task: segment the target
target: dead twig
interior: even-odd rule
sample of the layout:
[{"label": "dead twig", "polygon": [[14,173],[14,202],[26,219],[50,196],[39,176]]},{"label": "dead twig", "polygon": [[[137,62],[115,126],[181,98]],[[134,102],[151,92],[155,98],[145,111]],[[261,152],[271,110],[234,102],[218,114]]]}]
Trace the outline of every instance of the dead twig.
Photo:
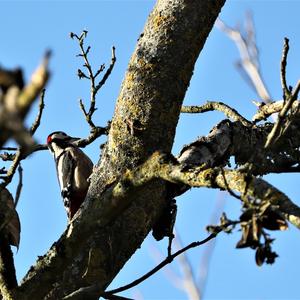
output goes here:
[{"label": "dead twig", "polygon": [[99,74],[103,72],[105,68],[104,64],[101,65],[95,73],[94,73],[89,60],[88,55],[91,48],[89,45],[85,50],[84,41],[88,33],[85,29],[80,36],[74,33],[70,32],[70,36],[73,40],[75,38],[79,43],[80,50],[81,54],[76,55],[83,58],[84,62],[83,67],[87,70],[87,74],[79,68],[77,74],[80,80],[84,78],[90,80],[90,86],[91,84],[90,93],[90,106],[87,111],[84,105],[82,99],[79,100],[79,104],[82,111],[85,117],[87,122],[92,129],[96,128],[96,126],[92,120],[92,116],[97,109],[96,106],[96,96],[101,87],[103,86],[110,75],[112,71],[116,61],[115,51],[115,47],[112,47],[112,53],[111,62],[109,67],[100,81],[97,84],[96,80]]},{"label": "dead twig", "polygon": [[21,192],[23,185],[23,169],[20,163],[18,169],[19,177],[19,181],[16,191],[15,199],[14,203],[15,207],[16,208],[20,198]]},{"label": "dead twig", "polygon": [[177,251],[173,254],[169,256],[168,256],[159,264],[154,268],[139,278],[128,284],[119,288],[104,292],[101,296],[105,298],[109,299],[108,297],[111,295],[122,292],[131,288],[139,284],[147,279],[151,276],[156,273],[165,266],[173,261],[175,258],[189,249],[197,247],[206,243],[217,236],[218,233],[222,231],[220,228],[219,232],[215,232],[211,234],[206,238],[200,241],[196,241],[191,243],[183,248]]},{"label": "dead twig", "polygon": [[229,38],[233,40],[237,47],[239,51],[241,59],[237,64],[238,69],[241,73],[242,77],[246,78],[246,81],[253,89],[263,101],[267,103],[272,99],[265,83],[263,79],[261,73],[258,52],[256,45],[255,35],[254,29],[253,20],[250,14],[248,14],[246,19],[245,34],[242,34],[240,30],[232,28],[227,25],[219,19],[217,19],[216,24],[217,28],[224,32]]},{"label": "dead twig", "polygon": [[1,147],[0,150],[12,151],[16,151],[19,149],[15,147]]},{"label": "dead twig", "polygon": [[182,106],[181,111],[181,113],[203,113],[209,111],[213,111],[215,110],[223,112],[227,117],[232,119],[235,121],[240,121],[243,125],[248,127],[252,126],[252,122],[249,121],[238,113],[237,111],[226,104],[221,102],[211,101],[207,101],[206,103],[200,106]]},{"label": "dead twig", "polygon": [[284,40],[283,52],[282,55],[281,62],[280,67],[281,65],[280,72],[280,76],[283,93],[283,99],[286,100],[290,93],[290,91],[287,85],[286,79],[286,75],[287,57],[289,49],[289,39],[285,37]]},{"label": "dead twig", "polygon": [[[265,145],[265,150],[271,146],[279,140],[284,134],[289,127],[292,121],[292,115],[293,117],[292,108],[293,104],[297,99],[300,88],[300,79],[297,83],[293,91],[291,87],[287,87],[286,76],[287,56],[289,49],[289,40],[285,37],[284,42],[282,57],[281,62],[280,76],[282,85],[284,102],[283,101],[283,106],[281,110],[278,115],[277,120],[267,138]],[[296,112],[299,110],[297,108]]]},{"label": "dead twig", "polygon": [[43,110],[45,106],[44,99],[45,93],[45,89],[42,89],[40,96],[39,108],[37,117],[36,118],[30,129],[30,132],[32,136],[34,135],[36,131],[40,124],[41,119]]},{"label": "dead twig", "polygon": [[21,150],[20,148],[16,153],[13,161],[10,167],[4,176],[0,176],[0,180],[1,178],[3,181],[0,185],[2,187],[6,187],[11,181],[19,164],[22,159],[22,155]]},{"label": "dead twig", "polygon": [[[266,104],[260,105],[259,104],[258,110],[252,119],[253,122],[257,122],[263,120],[265,120],[270,116],[275,113],[279,113],[282,109],[285,103],[285,101],[283,100],[278,100],[280,101],[271,102]],[[295,111],[299,111],[299,107],[300,105],[299,100],[295,100],[292,105],[291,108],[291,109]]]}]

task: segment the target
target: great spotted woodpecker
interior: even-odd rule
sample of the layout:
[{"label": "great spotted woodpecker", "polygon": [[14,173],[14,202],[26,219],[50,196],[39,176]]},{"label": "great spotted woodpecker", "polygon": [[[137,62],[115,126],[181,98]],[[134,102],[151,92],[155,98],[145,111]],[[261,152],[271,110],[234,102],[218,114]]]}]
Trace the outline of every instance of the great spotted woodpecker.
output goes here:
[{"label": "great spotted woodpecker", "polygon": [[47,138],[47,145],[50,151],[54,156],[56,165],[57,175],[59,182],[64,205],[66,210],[69,221],[71,220],[84,200],[86,196],[89,185],[89,181],[88,179],[92,172],[93,168],[93,163],[76,145],[72,144],[79,139],[68,136],[65,132],[57,131],[50,134]]}]

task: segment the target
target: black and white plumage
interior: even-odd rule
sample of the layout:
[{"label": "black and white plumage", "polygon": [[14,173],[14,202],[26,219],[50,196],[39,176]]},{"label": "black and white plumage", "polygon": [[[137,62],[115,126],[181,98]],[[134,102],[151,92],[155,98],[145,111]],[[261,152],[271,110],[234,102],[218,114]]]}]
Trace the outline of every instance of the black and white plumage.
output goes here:
[{"label": "black and white plumage", "polygon": [[89,186],[89,181],[88,179],[92,172],[93,168],[93,164],[89,157],[85,155],[83,151],[73,144],[79,138],[74,138],[61,131],[57,131],[50,134],[47,139],[47,144],[50,151],[54,156],[57,171],[57,175],[61,189],[61,193],[66,211],[67,211],[68,219],[71,220],[84,200]]}]

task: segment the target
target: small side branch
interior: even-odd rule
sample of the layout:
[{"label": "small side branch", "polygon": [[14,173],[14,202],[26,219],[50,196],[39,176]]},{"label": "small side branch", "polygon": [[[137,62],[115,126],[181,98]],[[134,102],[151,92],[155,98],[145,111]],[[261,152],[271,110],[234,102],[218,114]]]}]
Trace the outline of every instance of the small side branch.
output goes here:
[{"label": "small side branch", "polygon": [[245,28],[245,34],[242,34],[239,29],[232,28],[227,25],[219,19],[217,19],[216,24],[217,28],[224,32],[236,45],[239,51],[240,55],[240,60],[237,64],[238,69],[242,75],[262,100],[267,103],[271,100],[270,94],[264,81],[260,70],[260,66],[258,52],[255,38],[253,20],[250,14],[248,14],[246,19],[247,21]]},{"label": "small side branch", "polygon": [[[272,130],[268,136],[265,144],[265,148],[268,148],[277,141],[279,140],[279,139],[287,129],[287,126],[284,127],[284,121],[285,121],[290,110],[295,100],[297,99],[300,88],[300,79],[297,83],[296,87],[293,92],[289,95],[282,108],[282,109],[278,115],[278,116],[277,120],[272,129]],[[285,124],[288,125],[289,123]]]},{"label": "small side branch", "polygon": [[91,130],[89,135],[87,138],[83,139],[81,139],[75,143],[78,147],[82,147],[83,148],[90,144],[99,137],[103,135],[107,135],[109,131],[110,127],[110,122],[108,122],[106,127],[95,127]]},{"label": "small side branch", "polygon": [[227,105],[221,102],[211,101],[206,101],[208,102],[203,105],[199,106],[183,106],[181,109],[181,113],[203,113],[208,111],[212,111],[216,110],[224,113],[227,117],[232,119],[235,121],[240,121],[243,125],[248,127],[252,126],[252,123],[242,116],[234,109]]},{"label": "small side branch", "polygon": [[96,126],[92,120],[92,116],[97,109],[96,106],[96,96],[98,92],[105,83],[112,71],[116,61],[115,51],[115,47],[112,47],[112,51],[111,62],[109,67],[103,76],[101,80],[97,83],[96,81],[99,74],[103,72],[105,68],[104,64],[100,65],[97,71],[94,73],[89,60],[88,55],[90,51],[91,47],[89,46],[85,49],[84,45],[84,41],[88,33],[85,29],[80,36],[71,32],[70,36],[73,40],[75,38],[79,42],[80,52],[77,56],[82,57],[84,61],[83,67],[86,69],[87,73],[85,73],[82,69],[78,69],[78,72],[77,72],[79,79],[88,79],[90,82],[90,106],[87,111],[81,98],[79,101],[80,108],[84,115],[87,122],[92,129],[96,128]]},{"label": "small side branch", "polygon": [[288,38],[284,38],[284,42],[283,51],[282,55],[281,62],[280,76],[283,93],[283,99],[286,100],[290,93],[289,89],[287,85],[286,79],[286,75],[287,57],[289,49],[289,40]]},{"label": "small side branch", "polygon": [[41,92],[40,97],[39,107],[38,114],[35,120],[30,129],[30,132],[32,136],[34,135],[36,131],[40,124],[42,116],[42,113],[45,106],[44,99],[45,94],[45,90],[44,88]]},{"label": "small side branch", "polygon": [[292,117],[293,113],[291,109],[296,99],[297,99],[300,88],[300,79],[297,83],[293,91],[291,87],[287,88],[286,76],[287,56],[289,49],[289,40],[285,37],[284,42],[282,57],[281,62],[281,70],[280,74],[283,92],[284,103],[282,108],[278,116],[277,120],[268,136],[265,145],[265,149],[269,148],[272,144],[276,143],[285,132],[290,125],[292,121]]},{"label": "small side branch", "polygon": [[[116,60],[115,52],[115,48],[116,47],[112,46],[111,55],[111,62],[109,67],[103,77],[99,82],[96,87],[96,92],[103,86],[110,75],[114,67]],[[96,72],[95,77],[98,75]]]},{"label": "small side branch", "polygon": [[[182,271],[183,276],[182,281],[183,286],[189,299],[201,300],[202,296],[202,292],[199,287],[194,273],[193,271],[193,267],[190,261],[185,253],[181,253],[183,254],[178,258],[178,265],[179,267]],[[182,248],[182,242],[179,234],[176,230],[175,237],[176,235],[175,242],[175,246],[176,244],[178,249]],[[206,245],[207,247],[212,244],[210,243]]]},{"label": "small side branch", "polygon": [[18,149],[16,153],[13,161],[11,166],[10,167],[5,176],[1,176],[0,179],[4,180],[3,181],[0,186],[2,187],[6,187],[11,181],[14,175],[16,170],[17,170],[19,164],[22,159],[22,156],[21,149]]},{"label": "small side branch", "polygon": [[14,204],[16,208],[18,203],[18,202],[20,198],[21,192],[23,185],[23,169],[20,163],[18,169],[19,177],[19,181],[16,192],[15,198],[15,202]]},{"label": "small side branch", "polygon": [[[265,120],[273,114],[275,113],[279,113],[283,108],[284,104],[284,100],[279,100],[279,101],[267,103],[263,105],[260,105],[258,110],[256,114],[253,116],[252,120],[253,122],[257,122],[263,120]],[[299,100],[295,100],[290,108],[294,111],[298,111],[300,105]]]}]

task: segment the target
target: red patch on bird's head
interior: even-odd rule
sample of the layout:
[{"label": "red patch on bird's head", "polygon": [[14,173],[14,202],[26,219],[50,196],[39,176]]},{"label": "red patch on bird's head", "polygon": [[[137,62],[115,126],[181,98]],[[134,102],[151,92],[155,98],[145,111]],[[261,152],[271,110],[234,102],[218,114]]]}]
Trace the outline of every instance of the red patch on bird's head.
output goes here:
[{"label": "red patch on bird's head", "polygon": [[50,144],[52,140],[52,138],[50,134],[47,138],[47,144]]}]

